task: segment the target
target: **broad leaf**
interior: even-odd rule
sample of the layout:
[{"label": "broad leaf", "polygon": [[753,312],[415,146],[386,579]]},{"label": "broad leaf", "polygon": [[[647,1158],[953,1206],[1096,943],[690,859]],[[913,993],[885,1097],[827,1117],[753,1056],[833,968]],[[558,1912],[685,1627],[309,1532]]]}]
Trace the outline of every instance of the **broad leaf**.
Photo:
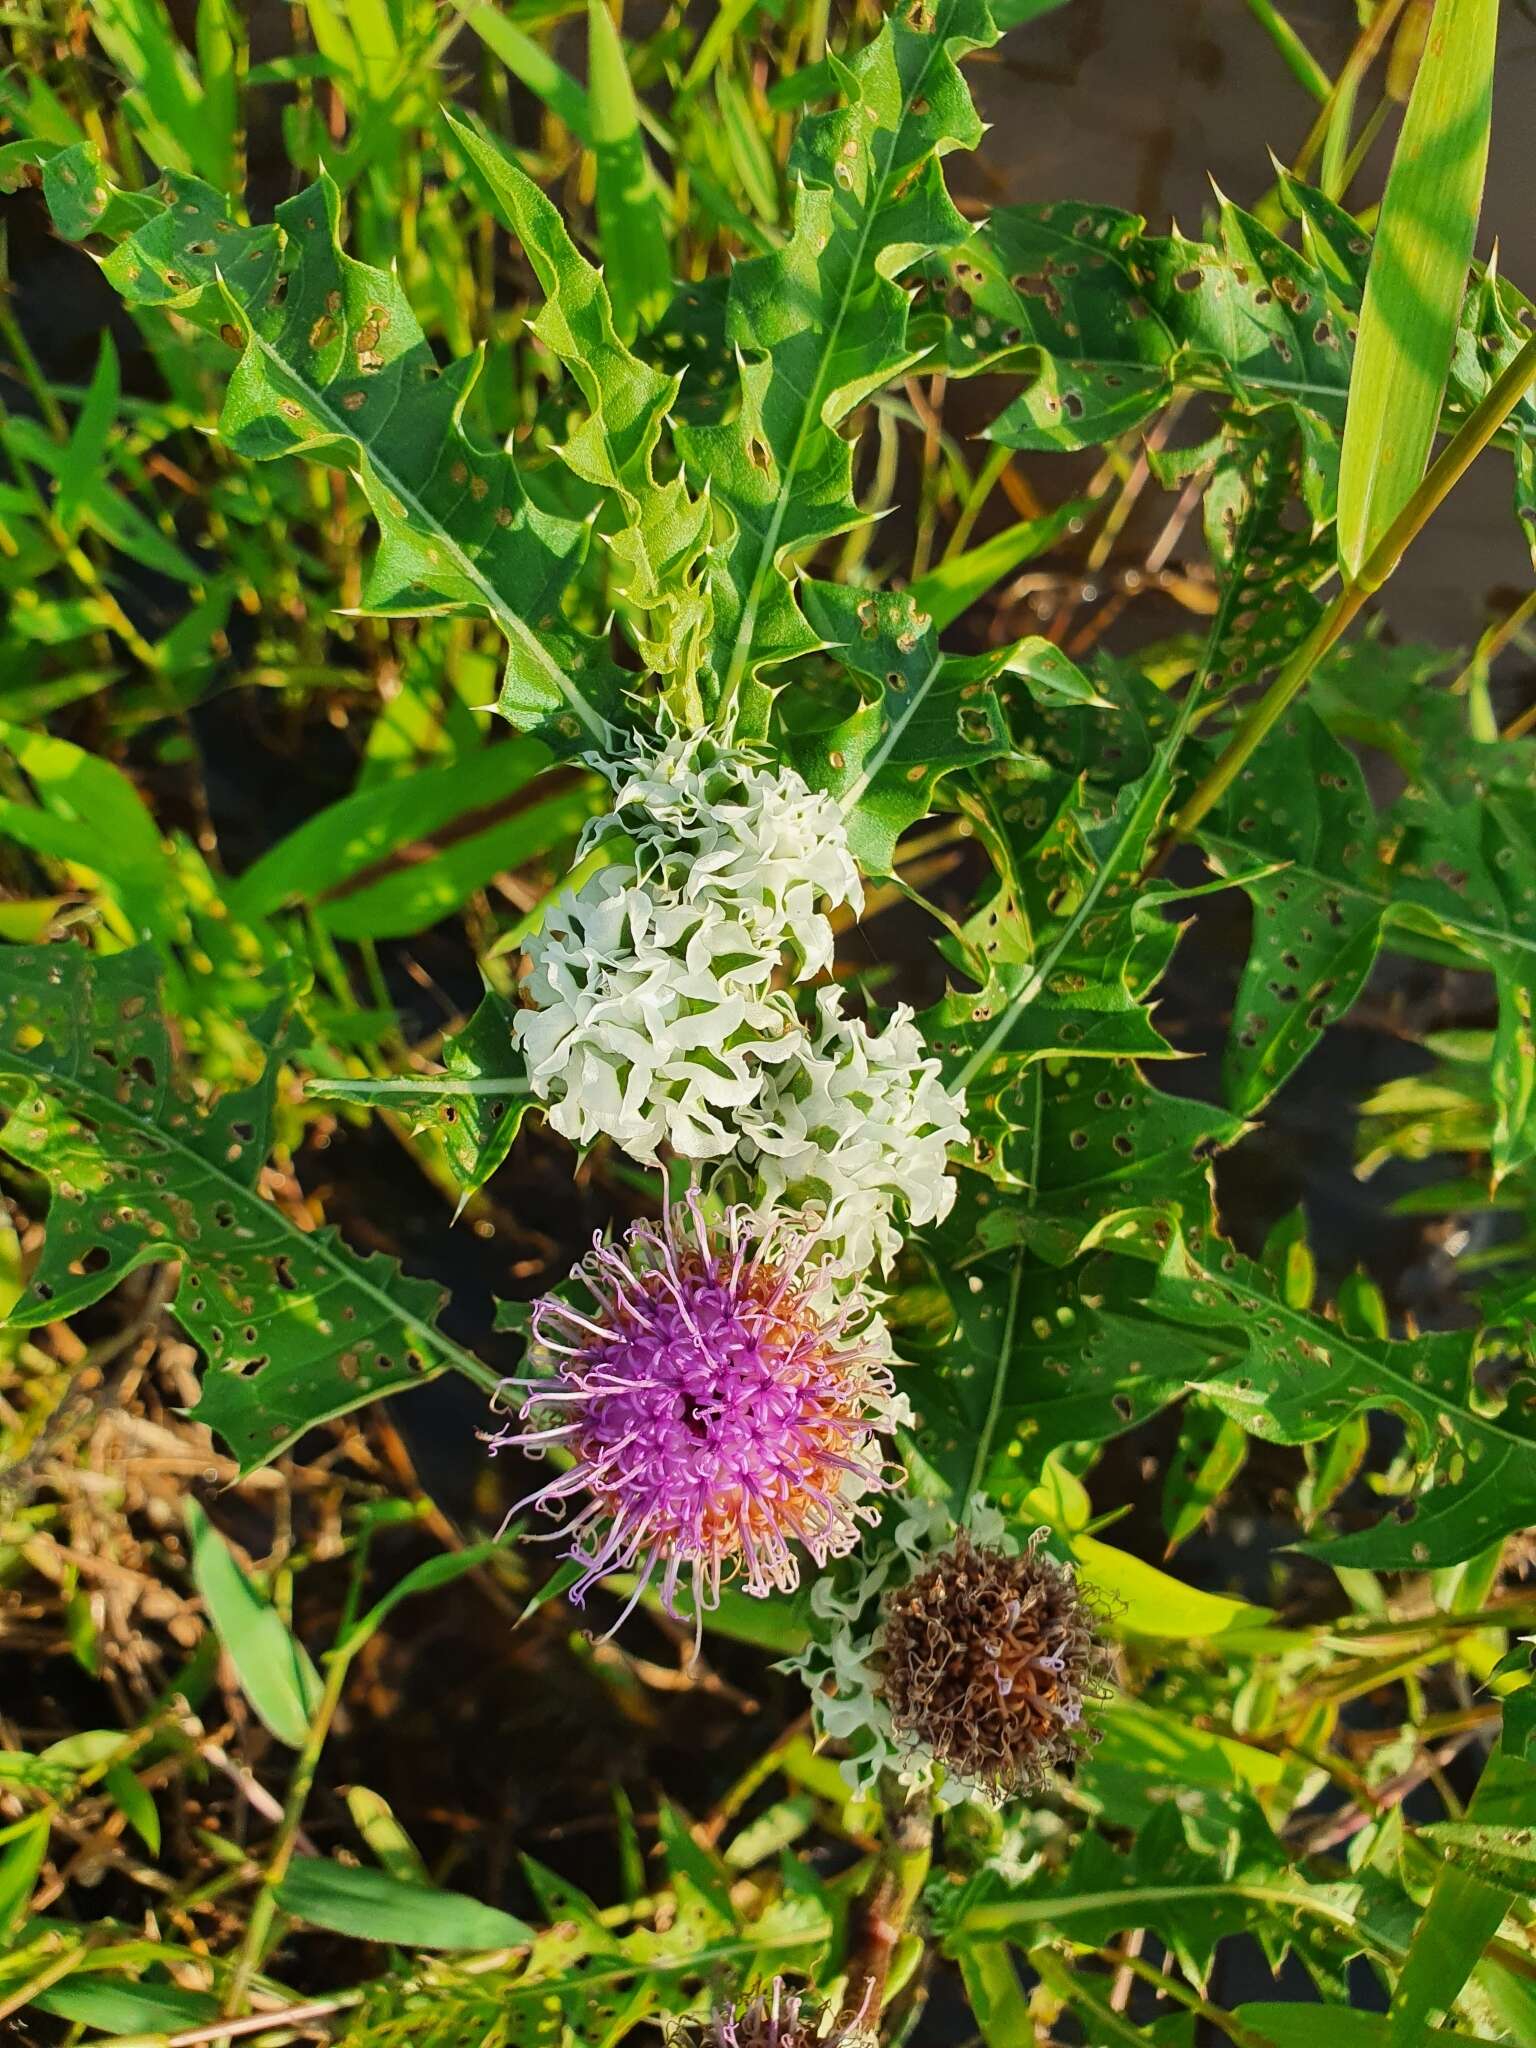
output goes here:
[{"label": "broad leaf", "polygon": [[429,1282],[406,1279],[382,1253],[358,1257],[329,1229],[307,1232],[257,1190],[268,1147],[276,1057],[253,1084],[211,1099],[173,1059],[153,959],[145,948],[109,957],[63,945],[0,950],[0,1091],[12,1108],[0,1144],[51,1183],[53,1199],[43,1251],[10,1321],[27,1328],[74,1314],[138,1267],[175,1258],[183,1264],[172,1313],[210,1362],[194,1417],[221,1432],[246,1471],[265,1463],[315,1424],[453,1365],[489,1388],[495,1378],[433,1327],[441,1292]]},{"label": "broad leaf", "polygon": [[434,1130],[466,1195],[480,1188],[503,1163],[531,1102],[525,1065],[512,1040],[513,1006],[495,991],[488,991],[470,1021],[443,1044],[444,1072],[440,1075],[408,1075],[377,1079],[314,1078],[308,1085],[310,1095],[383,1108],[401,1116],[413,1130]]},{"label": "broad leaf", "polygon": [[[963,241],[967,227],[946,194],[938,158],[950,148],[973,146],[982,130],[954,60],[996,37],[982,0],[932,0],[934,4],[895,13],[849,67],[831,59],[846,105],[801,119],[789,168],[799,187],[792,233],[783,249],[736,265],[725,308],[725,339],[740,356],[739,408],[730,420],[678,424],[678,441],[689,475],[709,489],[730,524],[715,601],[714,665],[725,702],[742,698],[749,724],[760,727],[765,705],[748,689],[763,668],[814,650],[818,640],[798,607],[784,567],[787,557],[856,524],[851,445],[838,430],[861,401],[912,365],[924,351],[908,340],[908,297],[895,278],[927,252]],[[687,325],[687,307],[669,314],[662,328]]]},{"label": "broad leaf", "polygon": [[481,610],[497,620],[509,644],[503,709],[566,751],[602,743],[621,716],[622,675],[602,643],[564,624],[560,597],[580,567],[588,529],[540,510],[528,498],[510,453],[476,447],[460,422],[480,362],[474,357],[441,368],[395,277],[346,257],[339,245],[340,197],[329,178],[283,203],[271,228],[237,227],[230,202],[201,182],[167,170],[153,198],[113,192],[91,147],[82,144],[50,160],[44,181],[56,224],[66,236],[123,236],[102,267],[129,303],[165,306],[220,335],[235,352],[219,430],[235,452],[258,459],[293,453],[343,465],[356,475],[379,525],[380,543],[364,587],[364,607],[383,614]]},{"label": "broad leaf", "polygon": [[899,834],[931,812],[937,787],[947,776],[1012,751],[1011,702],[1019,694],[1054,703],[1097,703],[1092,685],[1053,644],[1037,638],[974,657],[941,653],[932,622],[912,598],[809,581],[801,585],[803,610],[833,659],[873,692],[871,700],[831,729],[803,736],[793,745],[792,759],[812,786],[829,790],[846,812],[850,845],[865,873],[890,874]]}]

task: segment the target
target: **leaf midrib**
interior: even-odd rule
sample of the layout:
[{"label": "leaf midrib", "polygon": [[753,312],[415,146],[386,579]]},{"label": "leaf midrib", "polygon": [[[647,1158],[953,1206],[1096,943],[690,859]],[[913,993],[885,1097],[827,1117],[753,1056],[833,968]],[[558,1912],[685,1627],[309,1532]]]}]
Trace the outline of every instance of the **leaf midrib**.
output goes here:
[{"label": "leaf midrib", "polygon": [[[211,1175],[228,1193],[228,1198],[272,1220],[311,1256],[319,1258],[337,1277],[337,1284],[352,1287],[376,1303],[393,1321],[402,1322],[425,1339],[429,1349],[477,1384],[493,1389],[501,1383],[487,1367],[374,1283],[362,1269],[341,1256],[319,1233],[302,1233],[281,1211],[158,1122],[144,1120],[76,1074],[64,1076],[54,1069],[0,1056],[0,1077],[8,1073],[48,1092],[73,1096],[78,1104],[88,1105],[98,1123],[125,1125],[193,1164],[201,1175]],[[155,1240],[184,1259],[196,1258],[199,1253],[179,1240]],[[47,1174],[47,1168],[29,1154],[26,1163]]]},{"label": "leaf midrib", "polygon": [[[444,525],[429,515],[419,499],[380,458],[372,443],[363,440],[349,424],[339,418],[319,389],[304,379],[255,328],[245,307],[240,307],[250,343],[290,386],[331,430],[332,437],[357,451],[387,490],[414,515],[417,529],[438,538],[468,581],[481,593],[485,605],[510,640],[515,640],[536,660],[553,685],[601,745],[612,736],[608,721],[590,706],[535,635]],[[399,403],[398,397],[386,418],[392,420]]]},{"label": "leaf midrib", "polygon": [[[1434,919],[1452,931],[1466,934],[1495,947],[1511,949],[1536,957],[1536,942],[1510,929],[1487,926],[1476,921],[1365,886],[1350,878],[1318,869],[1305,860],[1285,858],[1284,872],[1303,877],[1324,889],[1348,895],[1384,911],[1384,930],[1396,921],[1391,913],[1411,910]],[[1195,835],[1200,842],[1220,852],[1221,857],[1251,864],[1255,849],[1202,827]]]},{"label": "leaf midrib", "polygon": [[[885,731],[868,758],[865,767],[839,800],[844,812],[850,811],[859,803],[890,758],[898,741],[926,699],[928,693],[941,673],[946,657],[937,651],[928,671],[902,698],[903,717],[890,717]],[[888,689],[881,699],[882,709],[888,708],[890,693]]]},{"label": "leaf midrib", "polygon": [[871,195],[834,319],[826,329],[814,379],[806,395],[796,436],[763,538],[739,624],[723,692],[724,701],[729,705],[741,684],[750,660],[758,610],[768,575],[776,562],[779,540],[803,450],[814,419],[819,419],[827,368],[864,269],[866,252],[889,185],[891,159],[933,64],[948,52],[947,35],[935,28],[932,47],[911,89],[904,96],[898,121],[891,134],[890,147]]},{"label": "leaf midrib", "polygon": [[1503,1426],[1502,1415],[1484,1415],[1450,1394],[1438,1382],[1420,1387],[1413,1381],[1407,1360],[1400,1366],[1393,1357],[1406,1340],[1385,1339],[1383,1355],[1364,1352],[1341,1325],[1323,1322],[1291,1306],[1253,1279],[1213,1274],[1201,1265],[1196,1267],[1208,1286],[1231,1284],[1262,1300],[1266,1314],[1272,1313],[1309,1344],[1344,1356],[1352,1365],[1351,1391],[1360,1394],[1365,1405],[1383,1405],[1379,1398],[1364,1392],[1358,1383],[1361,1374],[1384,1376],[1407,1389],[1407,1401],[1414,1414],[1421,1419],[1427,1435],[1433,1439],[1435,1413],[1453,1417],[1470,1430],[1496,1438],[1530,1458],[1536,1459],[1536,1442]]},{"label": "leaf midrib", "polygon": [[1138,1905],[1172,1904],[1238,1897],[1260,1904],[1273,1904],[1310,1913],[1350,1932],[1389,1957],[1399,1958],[1404,1952],[1361,1928],[1356,1917],[1304,1888],[1234,1879],[1218,1883],[1178,1885],[1128,1885],[1120,1889],[972,1907],[961,1919],[958,1931],[961,1938],[1005,1933],[1009,1928],[1033,1922],[1064,1920],[1108,1909],[1119,1910]]}]

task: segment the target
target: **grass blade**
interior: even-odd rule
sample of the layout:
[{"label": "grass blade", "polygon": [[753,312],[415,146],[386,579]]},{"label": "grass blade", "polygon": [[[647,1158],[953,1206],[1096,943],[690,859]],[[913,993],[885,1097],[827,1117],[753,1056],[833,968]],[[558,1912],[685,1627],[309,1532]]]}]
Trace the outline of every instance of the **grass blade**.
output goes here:
[{"label": "grass blade", "polygon": [[188,1500],[185,1519],[191,1541],[193,1577],[216,1633],[234,1664],[245,1695],[261,1721],[277,1739],[293,1749],[302,1748],[321,1689],[320,1680],[308,1656],[286,1626],[276,1609],[258,1593],[198,1504]]},{"label": "grass blade", "polygon": [[1497,0],[1438,0],[1426,47],[1390,172],[1371,261],[1350,390],[1340,474],[1338,529],[1340,561],[1347,578],[1353,577],[1423,480],[1440,412],[1478,219],[1489,141]]},{"label": "grass blade", "polygon": [[463,19],[506,68],[562,122],[574,137],[586,147],[592,140],[585,96],[579,83],[534,39],[505,18],[488,1],[462,9]]},{"label": "grass blade", "polygon": [[607,282],[617,330],[624,341],[656,321],[667,308],[672,288],[671,258],[664,203],[641,137],[639,111],[620,38],[603,0],[590,0],[588,117],[596,161],[596,207]]}]

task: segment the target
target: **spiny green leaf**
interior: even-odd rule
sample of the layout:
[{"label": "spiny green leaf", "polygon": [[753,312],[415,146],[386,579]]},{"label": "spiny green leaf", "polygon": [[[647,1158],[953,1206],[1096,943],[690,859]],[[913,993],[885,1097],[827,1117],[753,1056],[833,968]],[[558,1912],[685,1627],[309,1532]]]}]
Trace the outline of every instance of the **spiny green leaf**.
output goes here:
[{"label": "spiny green leaf", "polygon": [[[1245,411],[1286,404],[1308,444],[1308,460],[1335,464],[1331,444],[1342,429],[1371,239],[1326,196],[1284,175],[1278,189],[1288,211],[1303,224],[1303,253],[1223,198],[1215,241],[1149,234],[1141,217],[1096,203],[1050,202],[997,208],[967,241],[924,268],[925,308],[914,321],[914,334],[934,345],[953,376],[1012,367],[1027,381],[990,429],[991,439],[1020,448],[1076,448],[1094,445],[1141,424],[1181,387],[1216,391]],[[1489,272],[1476,274],[1460,305],[1445,412],[1452,420],[1475,404],[1523,338],[1527,300]],[[1536,404],[1526,398],[1511,417],[1510,429],[1524,439],[1536,429]],[[1326,474],[1313,479],[1309,501],[1322,517],[1331,494]]]},{"label": "spiny green leaf", "polygon": [[[1313,590],[1331,565],[1331,550],[1305,527],[1297,532],[1286,521],[1295,500],[1310,496],[1293,415],[1277,407],[1251,420],[1230,423],[1204,495],[1203,514],[1207,545],[1218,580],[1218,608],[1209,632],[1195,686],[1208,695],[1252,684],[1293,653],[1321,611]],[[1331,483],[1318,493],[1331,512]],[[1313,504],[1314,516],[1322,516],[1323,505]]]},{"label": "spiny green leaf", "polygon": [[1008,705],[1019,688],[1048,703],[1097,702],[1091,683],[1052,643],[1036,639],[968,658],[940,652],[932,622],[911,598],[807,580],[801,586],[802,609],[832,658],[874,692],[870,701],[833,728],[803,737],[793,747],[794,762],[812,785],[834,794],[847,815],[850,845],[866,873],[892,873],[899,834],[931,811],[937,786],[946,776],[1012,751]]},{"label": "spiny green leaf", "polygon": [[88,145],[51,160],[44,187],[62,233],[123,236],[102,268],[130,303],[165,305],[217,332],[236,350],[219,431],[236,452],[258,460],[294,452],[347,467],[357,476],[379,525],[380,541],[362,593],[364,608],[387,615],[484,610],[500,624],[509,645],[502,709],[567,752],[604,741],[621,715],[622,674],[602,643],[565,625],[559,604],[586,551],[587,528],[543,512],[529,501],[510,454],[475,447],[460,422],[480,358],[463,359],[442,371],[395,277],[344,256],[339,245],[340,199],[328,178],[279,206],[274,227],[238,228],[229,203],[200,181],[165,172],[148,219],[137,205],[125,212]]},{"label": "spiny green leaf", "polygon": [[918,1417],[916,1445],[928,1467],[945,1482],[957,1512],[978,1486],[1009,1512],[1019,1511],[1052,1449],[1076,1441],[1102,1441],[1147,1419],[1179,1395],[1210,1350],[1196,1332],[1149,1332],[1136,1301],[1133,1269],[1108,1266],[1102,1283],[1087,1285],[1083,1276],[1105,1262],[1083,1262],[1066,1272],[1038,1264],[1014,1241],[1011,1215],[966,1175],[953,1216],[927,1237],[944,1311],[936,1319],[923,1296],[897,1296],[890,1311],[902,1355],[912,1363],[903,1379]]},{"label": "spiny green leaf", "polygon": [[[1228,1070],[1239,1102],[1252,1105],[1266,1098],[1302,1058],[1323,1026],[1344,1013],[1365,979],[1378,942],[1470,961],[1495,975],[1500,1012],[1492,1065],[1498,1115],[1493,1152],[1496,1176],[1536,1155],[1532,1009],[1536,978],[1536,837],[1526,823],[1531,791],[1536,788],[1536,743],[1449,741],[1425,753],[1418,778],[1388,813],[1375,812],[1354,759],[1300,705],[1286,715],[1273,746],[1258,755],[1196,836],[1219,870],[1232,876],[1271,859],[1288,862],[1284,871],[1244,882],[1257,907],[1255,955],[1243,979]],[[1310,763],[1310,774],[1295,774],[1298,758]]]},{"label": "spiny green leaf", "polygon": [[1364,1916],[1358,1914],[1359,1883],[1314,1883],[1292,1862],[1251,1799],[1212,1788],[1190,1791],[1171,1781],[1169,1799],[1138,1832],[1128,1852],[1118,1851],[1095,1828],[1084,1834],[1065,1870],[1046,1864],[1022,1879],[990,1872],[970,1886],[950,1922],[950,1949],[1001,1939],[1029,1944],[1049,1934],[1098,1946],[1140,1926],[1155,1932],[1197,1986],[1205,1981],[1220,1937],[1245,1930],[1259,1935],[1276,1963],[1293,1935],[1308,1935],[1297,1947],[1308,1968],[1326,1984],[1338,1984],[1351,1955],[1378,1952]]},{"label": "spiny green leaf", "polygon": [[992,1242],[1015,1236],[1052,1264],[1067,1264],[1118,1211],[1178,1210],[1194,1221],[1208,1212],[1208,1161],[1242,1134],[1242,1122],[1217,1108],[1158,1090],[1124,1057],[1077,1059],[1058,1054],[1024,1063],[994,1095],[985,1089],[973,1102],[972,1124],[996,1179],[1024,1191],[1023,1198],[998,1209]]},{"label": "spiny green leaf", "polygon": [[740,263],[732,273],[725,313],[726,338],[740,356],[739,410],[729,422],[678,424],[678,443],[690,474],[710,490],[731,524],[715,601],[714,663],[725,702],[743,701],[749,728],[761,729],[766,707],[749,693],[761,670],[817,647],[784,572],[785,558],[856,523],[851,446],[838,429],[863,399],[889,382],[923,353],[908,341],[908,299],[895,277],[928,251],[962,241],[966,227],[948,198],[938,163],[942,150],[973,145],[982,131],[954,60],[995,37],[983,0],[922,0],[888,19],[876,39],[847,67],[832,59],[846,105],[802,119],[789,169],[799,183],[792,236],[782,250]]},{"label": "spiny green leaf", "polygon": [[642,362],[620,339],[604,278],[576,249],[556,209],[493,139],[449,117],[477,178],[504,224],[517,234],[545,292],[546,304],[531,324],[541,340],[570,369],[589,412],[573,429],[561,452],[577,476],[617,496],[623,521],[608,538],[614,564],[616,594],[626,609],[642,659],[663,679],[675,711],[689,723],[698,723],[706,706],[706,682],[699,674],[707,653],[712,621],[711,591],[703,567],[712,524],[707,494],[694,495],[680,476],[658,482],[654,466],[658,445],[681,382]]},{"label": "spiny green leaf", "polygon": [[1341,314],[1324,274],[1241,210],[1223,201],[1217,243],[1146,234],[1141,218],[1109,207],[1060,202],[997,209],[967,243],[930,271],[930,291],[942,297],[945,322],[931,314],[919,331],[932,329],[951,372],[964,375],[999,365],[1023,351],[1028,386],[992,425],[990,438],[1020,448],[1084,447],[1112,437],[1149,417],[1181,383],[1196,383],[1266,403],[1280,397],[1306,405],[1343,401],[1349,364]]},{"label": "spiny green leaf", "polygon": [[1368,1531],[1309,1546],[1341,1564],[1409,1570],[1461,1562],[1536,1516],[1536,1421],[1528,1356],[1501,1405],[1485,1393],[1478,1377],[1483,1349],[1475,1335],[1451,1331],[1396,1341],[1360,1336],[1283,1301],[1262,1270],[1219,1242],[1195,1250],[1191,1239],[1175,1230],[1145,1301],[1149,1314],[1185,1332],[1204,1331],[1212,1353],[1195,1377],[1219,1406],[1246,1430],[1268,1441],[1294,1444],[1318,1440],[1364,1412],[1388,1410],[1405,1421],[1420,1468],[1419,1491],[1405,1519],[1384,1518]]},{"label": "spiny green leaf", "polygon": [[1309,1053],[1327,1026],[1348,1012],[1369,976],[1380,945],[1389,905],[1373,892],[1343,890],[1334,877],[1376,876],[1371,803],[1358,762],[1311,716],[1291,722],[1287,747],[1259,756],[1212,822],[1209,845],[1221,867],[1283,852],[1288,864],[1244,884],[1254,911],[1253,939],[1233,1007],[1232,1028],[1223,1068],[1227,1099],[1235,1110],[1249,1115],[1262,1107]]},{"label": "spiny green leaf", "polygon": [[74,1314],[143,1265],[179,1257],[183,1267],[172,1313],[210,1361],[194,1416],[222,1433],[246,1471],[257,1468],[314,1425],[453,1364],[486,1386],[493,1377],[432,1326],[441,1292],[428,1282],[405,1279],[384,1255],[356,1256],[331,1229],[306,1233],[256,1190],[267,1149],[277,1060],[271,1057],[257,1082],[209,1100],[175,1064],[159,1006],[158,972],[147,948],[108,957],[61,945],[0,950],[0,991],[6,1023],[0,1041],[0,1086],[12,1109],[0,1145],[49,1180],[54,1197],[43,1251],[10,1321],[25,1328]]}]

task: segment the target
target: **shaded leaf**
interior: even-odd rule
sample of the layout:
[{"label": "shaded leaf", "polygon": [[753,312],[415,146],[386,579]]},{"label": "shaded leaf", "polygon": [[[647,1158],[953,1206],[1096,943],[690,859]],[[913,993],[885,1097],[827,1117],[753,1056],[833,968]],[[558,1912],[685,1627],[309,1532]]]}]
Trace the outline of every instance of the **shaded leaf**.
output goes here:
[{"label": "shaded leaf", "polygon": [[54,1196],[43,1251],[11,1320],[25,1328],[75,1313],[142,1265],[180,1257],[183,1269],[172,1313],[210,1361],[194,1416],[220,1431],[247,1471],[267,1461],[311,1426],[451,1364],[488,1386],[493,1377],[433,1327],[440,1290],[404,1277],[387,1257],[353,1255],[331,1229],[306,1232],[257,1190],[267,1150],[276,1061],[269,1059],[259,1081],[210,1100],[172,1060],[153,960],[145,949],[108,957],[61,945],[0,951],[0,992],[7,1024],[0,1040],[0,1085],[12,1108],[0,1144],[50,1181]]},{"label": "shaded leaf", "polygon": [[603,742],[620,714],[621,674],[603,645],[563,624],[559,597],[579,569],[588,529],[540,510],[528,498],[509,453],[476,448],[459,423],[480,359],[461,360],[442,371],[395,278],[345,256],[339,247],[340,198],[329,178],[280,205],[273,227],[238,228],[225,200],[209,186],[167,170],[153,199],[115,195],[88,145],[51,159],[44,182],[56,223],[65,235],[125,235],[102,267],[130,303],[164,305],[225,336],[236,350],[219,430],[234,452],[258,459],[291,453],[340,464],[355,472],[379,525],[380,541],[363,590],[364,608],[383,613],[483,610],[497,621],[509,644],[502,708],[567,751]]}]

